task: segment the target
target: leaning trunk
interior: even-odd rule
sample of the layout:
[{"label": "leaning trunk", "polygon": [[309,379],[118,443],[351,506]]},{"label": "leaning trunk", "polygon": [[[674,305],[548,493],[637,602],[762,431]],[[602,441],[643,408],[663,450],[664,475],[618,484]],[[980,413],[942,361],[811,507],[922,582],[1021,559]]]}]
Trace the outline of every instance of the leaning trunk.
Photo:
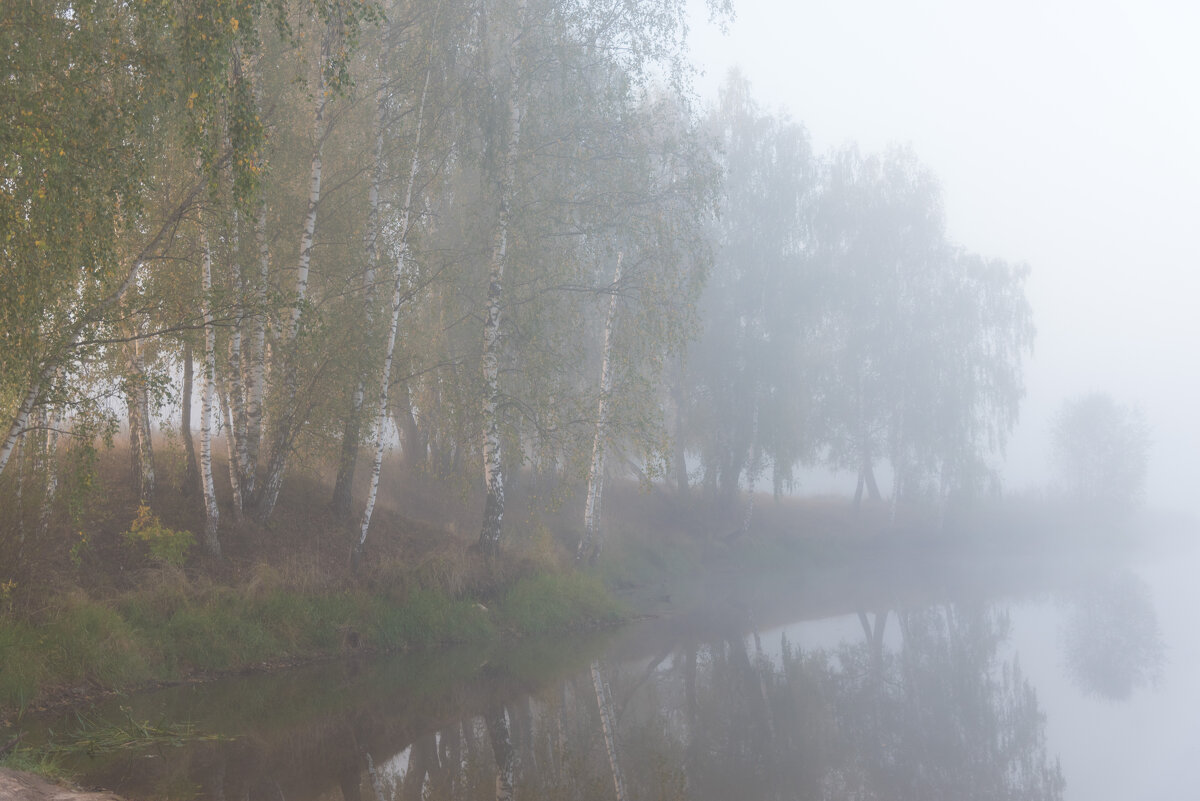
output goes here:
[{"label": "leaning trunk", "polygon": [[593,443],[593,452],[590,466],[584,520],[584,534],[577,549],[576,562],[580,563],[586,560],[593,562],[597,559],[602,545],[602,539],[600,518],[605,465],[605,452],[610,402],[613,380],[612,350],[619,289],[622,270],[622,254],[618,254],[605,326],[603,344],[600,389]]},{"label": "leaning trunk", "polygon": [[[367,225],[364,237],[364,250],[366,254],[366,264],[363,275],[364,309],[365,329],[370,332],[374,325],[376,272],[379,259],[380,207],[379,195],[384,165],[383,152],[384,134],[387,124],[387,95],[381,90],[376,109],[376,129],[373,174],[368,196],[369,206]],[[365,362],[359,364],[359,374],[344,428],[338,468],[331,505],[335,514],[342,519],[350,515],[353,480],[357,464],[362,421],[363,407],[366,389]]]},{"label": "leaning trunk", "polygon": [[604,741],[615,789],[616,801],[626,801],[627,797],[623,775],[618,759],[615,740],[615,717],[613,713],[613,705],[608,687],[604,682],[601,675],[598,662],[593,661],[590,669],[597,702]]},{"label": "leaning trunk", "polygon": [[[294,299],[286,331],[282,395],[279,405],[279,414],[273,419],[271,445],[262,497],[259,502],[258,515],[260,522],[265,522],[273,512],[282,484],[294,435],[302,423],[295,415],[295,405],[298,388],[298,371],[294,346],[299,333],[302,316],[306,303],[317,212],[321,196],[323,142],[326,134],[326,109],[328,98],[322,70],[318,71],[322,77],[317,83],[317,100],[314,117],[312,158],[310,164],[310,189],[300,244]],[[328,36],[325,56],[328,57]]]},{"label": "leaning trunk", "polygon": [[424,86],[418,106],[414,147],[406,191],[400,214],[400,242],[394,276],[390,323],[384,358],[380,376],[380,386],[374,433],[374,454],[369,489],[358,540],[354,553],[356,563],[362,557],[378,490],[384,447],[384,434],[388,412],[388,393],[404,289],[408,281],[407,268],[407,239],[413,190],[419,166],[420,147],[424,109],[432,70],[427,68]]},{"label": "leaning trunk", "polygon": [[16,416],[10,424],[9,429],[4,441],[0,446],[0,474],[2,474],[21,435],[25,432],[32,409],[40,393],[41,387],[51,371],[47,370],[30,387],[17,412]]}]

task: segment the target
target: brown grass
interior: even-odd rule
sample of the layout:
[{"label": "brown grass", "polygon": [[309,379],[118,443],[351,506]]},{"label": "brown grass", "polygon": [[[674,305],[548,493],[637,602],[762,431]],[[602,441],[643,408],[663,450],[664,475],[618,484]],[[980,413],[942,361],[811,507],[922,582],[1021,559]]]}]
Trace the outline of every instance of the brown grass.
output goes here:
[{"label": "brown grass", "polygon": [[[223,441],[214,442],[214,473],[221,510],[222,559],[213,559],[195,545],[183,571],[168,571],[122,538],[138,508],[130,475],[127,443],[120,442],[100,455],[97,488],[88,499],[82,519],[72,523],[64,508],[57,508],[45,536],[36,534],[37,499],[26,489],[24,545],[20,545],[12,470],[0,480],[0,509],[13,510],[0,516],[0,582],[14,581],[3,602],[28,609],[76,589],[100,599],[155,582],[211,582],[263,593],[283,589],[312,594],[365,583],[400,595],[414,589],[431,589],[454,598],[491,596],[518,578],[569,567],[581,532],[582,489],[564,480],[553,487],[526,474],[519,476],[507,507],[505,555],[498,563],[487,563],[473,548],[482,515],[483,495],[470,480],[411,469],[395,456],[387,459],[368,540],[368,560],[357,576],[351,573],[350,553],[356,538],[370,468],[364,458],[356,472],[355,514],[349,521],[335,517],[328,504],[335,471],[330,464],[296,459],[269,525],[234,518]],[[606,492],[606,551],[651,540],[657,549],[688,543],[721,546],[741,539],[741,502],[726,508],[701,500],[695,490],[685,503],[669,490],[615,480]],[[893,524],[921,526],[918,516],[903,510],[895,522],[886,504],[868,504],[857,514],[843,498],[776,498],[757,496],[749,537],[869,540]],[[201,497],[180,493],[183,459],[178,438],[166,437],[156,444],[157,490],[151,506],[166,527],[202,534],[204,521]]]}]

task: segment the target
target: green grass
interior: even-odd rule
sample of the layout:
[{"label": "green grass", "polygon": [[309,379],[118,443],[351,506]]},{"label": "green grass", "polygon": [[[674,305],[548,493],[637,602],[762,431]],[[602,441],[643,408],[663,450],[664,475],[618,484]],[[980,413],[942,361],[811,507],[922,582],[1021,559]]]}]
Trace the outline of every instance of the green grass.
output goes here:
[{"label": "green grass", "polygon": [[126,689],[155,680],[173,680],[189,675],[234,671],[262,665],[327,657],[353,650],[385,652],[460,643],[484,643],[494,641],[501,632],[520,636],[560,632],[616,622],[623,614],[598,578],[573,572],[526,577],[513,583],[490,610],[468,598],[454,598],[439,590],[415,589],[401,595],[364,589],[308,592],[278,588],[257,592],[247,588],[178,586],[165,581],[105,602],[72,595],[29,621],[0,617],[0,713],[19,712],[50,697],[55,688]]},{"label": "green grass", "polygon": [[606,625],[618,622],[623,616],[623,611],[597,577],[579,573],[543,574],[519,580],[504,594],[498,609],[499,617],[507,628],[524,635],[557,633],[588,626]]},{"label": "green grass", "polygon": [[33,749],[17,748],[0,759],[0,767],[37,774],[50,781],[64,781],[70,779],[70,774],[61,766],[60,755],[51,753],[43,749]]}]

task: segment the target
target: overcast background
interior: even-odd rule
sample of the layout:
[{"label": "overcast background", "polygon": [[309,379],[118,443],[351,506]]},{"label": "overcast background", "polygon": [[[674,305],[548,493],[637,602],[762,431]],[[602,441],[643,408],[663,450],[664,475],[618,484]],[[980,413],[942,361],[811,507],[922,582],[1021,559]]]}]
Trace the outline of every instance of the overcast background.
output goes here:
[{"label": "overcast background", "polygon": [[1195,509],[1195,455],[1200,452],[1200,374],[1196,349],[1200,342],[1200,152],[1200,10],[1181,2],[1061,3],[1027,0],[988,4],[943,0],[801,2],[735,0],[736,16],[724,34],[708,22],[703,3],[693,0],[692,46],[701,100],[711,102],[726,72],[736,65],[748,78],[761,105],[805,123],[818,153],[853,139],[866,152],[894,143],[909,143],[942,182],[949,235],[973,252],[1031,265],[1028,291],[1038,331],[1019,427],[1009,445],[1005,479],[1010,491],[1042,484],[1050,478],[1048,440],[1050,417],[1065,398],[1098,389],[1143,408],[1152,429],[1149,499],[1152,505]]}]

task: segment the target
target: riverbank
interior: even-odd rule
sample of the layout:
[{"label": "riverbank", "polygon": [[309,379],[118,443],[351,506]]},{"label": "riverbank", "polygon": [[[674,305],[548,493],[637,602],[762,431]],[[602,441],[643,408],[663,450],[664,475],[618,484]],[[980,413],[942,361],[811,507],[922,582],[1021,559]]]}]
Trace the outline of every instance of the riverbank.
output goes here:
[{"label": "riverbank", "polygon": [[[369,558],[357,573],[348,567],[346,527],[312,504],[302,486],[281,505],[280,520],[268,530],[242,522],[225,530],[226,554],[218,560],[193,551],[181,567],[154,556],[124,535],[132,501],[115,492],[90,512],[85,537],[66,531],[38,543],[45,553],[70,552],[68,567],[55,572],[30,559],[17,587],[7,586],[0,623],[0,719],[9,725],[22,716],[138,688],[272,669],[359,654],[375,654],[542,635],[611,625],[638,614],[666,614],[724,597],[721,589],[741,583],[799,586],[837,598],[884,587],[900,562],[935,575],[947,559],[976,560],[994,574],[997,555],[1043,543],[1045,531],[1060,525],[1037,508],[1002,525],[1006,531],[963,532],[924,512],[871,504],[857,511],[845,499],[757,499],[752,526],[743,531],[741,511],[723,512],[697,500],[687,505],[668,493],[628,484],[611,488],[607,541],[600,563],[579,571],[571,559],[578,534],[570,527],[571,498],[563,498],[551,512],[528,492],[511,500],[505,551],[498,559],[484,559],[461,532],[473,509],[453,492],[418,476],[402,501],[407,515],[385,505],[379,510]],[[169,531],[195,524],[187,510],[160,504],[163,528]],[[38,595],[28,594],[40,574],[44,582]]]},{"label": "riverbank", "polygon": [[12,801],[121,801],[118,796],[109,793],[97,792],[90,792],[75,790],[61,784],[53,783],[32,773],[0,767],[0,798]]},{"label": "riverbank", "polygon": [[451,597],[437,590],[366,587],[314,593],[250,583],[235,587],[191,582],[180,571],[164,571],[147,578],[149,586],[105,599],[91,599],[80,593],[61,599],[28,620],[5,620],[0,627],[0,696],[7,723],[24,714],[85,700],[111,692],[230,673],[269,669],[353,654],[381,653],[558,632],[617,623],[626,613],[596,576],[569,573],[525,575],[499,587],[487,605],[470,596]]}]

